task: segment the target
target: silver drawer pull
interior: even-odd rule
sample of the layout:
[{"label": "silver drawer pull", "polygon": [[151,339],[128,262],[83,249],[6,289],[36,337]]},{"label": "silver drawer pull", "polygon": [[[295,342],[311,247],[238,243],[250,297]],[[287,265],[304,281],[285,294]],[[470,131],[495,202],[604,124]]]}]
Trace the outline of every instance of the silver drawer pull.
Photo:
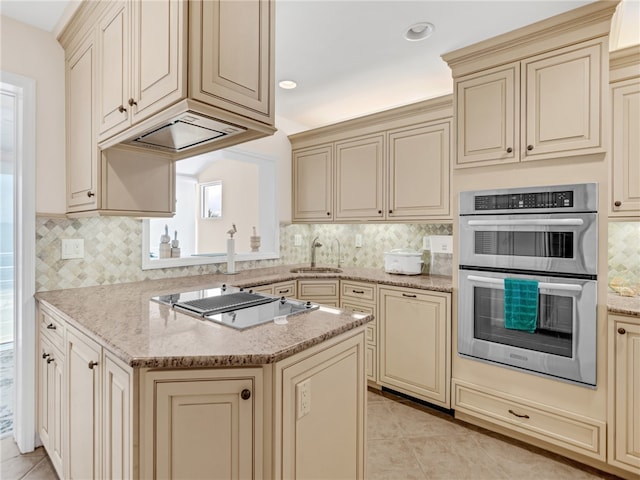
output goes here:
[{"label": "silver drawer pull", "polygon": [[510,409],[509,408],[508,412],[513,415],[519,418],[523,418],[527,419],[531,418],[528,415],[524,414],[519,414]]}]

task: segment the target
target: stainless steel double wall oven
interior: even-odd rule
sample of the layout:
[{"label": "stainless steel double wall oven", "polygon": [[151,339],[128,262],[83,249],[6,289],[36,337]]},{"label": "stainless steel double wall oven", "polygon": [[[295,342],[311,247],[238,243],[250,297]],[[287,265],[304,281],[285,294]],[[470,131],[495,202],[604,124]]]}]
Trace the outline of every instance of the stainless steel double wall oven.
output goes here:
[{"label": "stainless steel double wall oven", "polygon": [[[597,183],[467,192],[460,193],[459,246],[458,351],[460,355],[528,371],[589,386],[596,386],[597,279]],[[505,327],[505,279],[537,281],[537,317],[533,331]]]}]

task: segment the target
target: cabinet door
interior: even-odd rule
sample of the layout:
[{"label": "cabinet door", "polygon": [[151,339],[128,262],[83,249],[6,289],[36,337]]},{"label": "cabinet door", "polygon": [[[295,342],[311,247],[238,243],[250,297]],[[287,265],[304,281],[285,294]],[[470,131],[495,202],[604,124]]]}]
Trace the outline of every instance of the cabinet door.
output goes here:
[{"label": "cabinet door", "polygon": [[420,220],[430,218],[445,218],[450,216],[449,201],[450,129],[451,121],[438,123],[428,123],[405,129],[389,131],[389,157],[388,161],[389,195],[387,219]]},{"label": "cabinet door", "polygon": [[190,91],[194,99],[246,116],[270,125],[274,123],[273,110],[273,3],[269,0],[226,1],[222,0],[197,0],[191,2],[189,7],[190,15]]},{"label": "cabinet door", "polygon": [[129,16],[129,3],[124,1],[118,1],[106,12],[98,24],[98,40],[97,95],[98,135],[99,139],[103,139],[121,131],[130,124],[130,114],[127,102],[129,93],[129,77],[130,52],[129,33],[130,29]]},{"label": "cabinet door", "polygon": [[463,77],[455,84],[457,121],[456,122],[457,146],[456,167],[471,167],[481,165],[510,163],[519,161],[519,84],[520,68],[518,62],[503,67]]},{"label": "cabinet door", "polygon": [[[243,372],[229,372],[220,371],[212,374],[231,378],[189,378],[179,379],[162,378],[163,374],[151,373],[147,383],[147,391],[152,388],[151,404],[145,404],[153,413],[152,425],[146,427],[145,432],[155,432],[154,439],[150,439],[153,449],[153,476],[159,478],[213,478],[230,479],[261,478],[260,471],[261,458],[256,443],[260,441],[261,429],[256,429],[255,419],[262,406],[258,398],[260,377],[244,377]],[[188,375],[198,375],[191,371]]]},{"label": "cabinet door", "polygon": [[96,61],[94,36],[93,33],[87,37],[67,60],[66,84],[67,106],[67,162],[66,166],[67,174],[67,208],[69,212],[95,209],[98,205],[98,153],[95,141],[96,137],[94,108],[95,66]]},{"label": "cabinet door", "polygon": [[129,369],[124,367],[109,353],[105,352],[103,362],[104,373],[103,390],[103,442],[103,477],[107,479],[117,479],[134,478],[131,459],[133,419],[131,411],[132,401],[131,377]]},{"label": "cabinet door", "polygon": [[336,164],[336,206],[334,218],[337,220],[383,219],[383,194],[384,180],[383,176],[384,148],[384,134],[376,135],[342,142],[335,144]]},{"label": "cabinet door", "polygon": [[42,333],[40,338],[39,379],[39,393],[38,404],[39,432],[41,440],[58,475],[62,478],[64,473],[63,466],[63,429],[62,420],[63,416],[64,356]]},{"label": "cabinet door", "polygon": [[101,417],[101,366],[100,361],[101,351],[100,346],[79,332],[68,328],[67,332],[66,369],[67,374],[66,397],[68,402],[66,420],[68,462],[67,467],[67,476],[71,479],[87,479],[100,477],[101,469],[100,421]]},{"label": "cabinet door", "polygon": [[332,145],[324,145],[319,147],[293,152],[292,178],[293,182],[293,220],[302,221],[328,221],[333,219],[332,209],[333,183],[333,168]]},{"label": "cabinet door", "polygon": [[186,38],[187,4],[185,0],[132,1],[132,72],[130,101],[134,124],[186,96],[186,70],[185,63],[187,42]]},{"label": "cabinet door", "polygon": [[615,368],[615,383],[609,388],[615,388],[614,415],[614,422],[613,445],[610,451],[613,455],[613,463],[640,475],[640,403],[638,399],[640,392],[640,324],[621,321],[615,321],[615,331],[610,333],[616,337],[614,342],[615,354],[614,364]]},{"label": "cabinet door", "polygon": [[379,381],[382,385],[433,403],[449,408],[450,404],[449,388],[450,380],[450,294],[425,293],[415,290],[401,290],[380,288],[379,323],[379,342],[380,362]]},{"label": "cabinet door", "polygon": [[602,45],[599,43],[581,48],[572,47],[559,50],[550,54],[538,56],[523,62],[523,114],[521,156],[521,160],[534,160],[586,153],[604,152],[601,141],[601,51]]},{"label": "cabinet door", "polygon": [[612,165],[612,216],[640,216],[640,134],[640,79],[636,78],[612,86],[613,120]]}]

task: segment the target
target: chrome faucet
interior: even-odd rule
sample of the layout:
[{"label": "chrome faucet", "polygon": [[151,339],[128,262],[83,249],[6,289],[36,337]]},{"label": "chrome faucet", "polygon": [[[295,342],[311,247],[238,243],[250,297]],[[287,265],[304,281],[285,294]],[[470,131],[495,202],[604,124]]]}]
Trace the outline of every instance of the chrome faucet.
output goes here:
[{"label": "chrome faucet", "polygon": [[336,242],[337,242],[338,247],[337,266],[339,268],[342,266],[340,265],[341,259],[341,246],[338,238],[334,238],[332,241],[331,246],[331,250],[333,254],[333,243]]},{"label": "chrome faucet", "polygon": [[318,247],[322,247],[322,244],[318,241],[319,237],[318,236],[313,239],[313,240],[311,244],[311,267],[315,267],[316,265],[316,248]]}]

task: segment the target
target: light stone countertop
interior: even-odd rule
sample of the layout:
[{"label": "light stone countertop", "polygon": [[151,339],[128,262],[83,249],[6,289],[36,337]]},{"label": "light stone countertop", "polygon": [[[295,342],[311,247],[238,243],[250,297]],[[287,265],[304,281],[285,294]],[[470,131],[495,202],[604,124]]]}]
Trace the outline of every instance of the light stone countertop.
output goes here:
[{"label": "light stone countertop", "polygon": [[640,296],[629,297],[623,296],[613,292],[608,292],[607,305],[609,313],[640,317]]},{"label": "light stone countertop", "polygon": [[241,287],[255,286],[303,278],[339,278],[445,292],[452,292],[451,277],[389,275],[378,269],[344,268],[342,273],[318,274],[295,274],[290,272],[292,265],[242,271],[235,275],[220,274],[183,277],[121,284],[42,292],[36,294],[37,300],[48,306],[68,322],[99,343],[133,368],[152,367],[168,368],[174,367],[256,366],[278,361],[373,320],[372,316],[353,315],[334,308],[325,308],[290,317],[286,325],[278,325],[272,322],[241,331],[177,312],[169,307],[150,300],[154,296],[215,287],[224,283]]}]

